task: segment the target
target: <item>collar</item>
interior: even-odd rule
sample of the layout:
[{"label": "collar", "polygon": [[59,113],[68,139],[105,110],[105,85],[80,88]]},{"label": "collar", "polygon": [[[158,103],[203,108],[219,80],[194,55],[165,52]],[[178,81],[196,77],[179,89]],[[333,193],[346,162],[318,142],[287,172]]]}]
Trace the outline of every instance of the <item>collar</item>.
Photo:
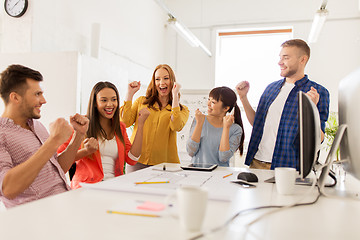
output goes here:
[{"label": "collar", "polygon": [[[295,84],[296,87],[300,87],[305,84],[309,81],[308,77],[309,76],[305,74],[304,77],[299,80],[296,81]],[[283,79],[279,81],[279,85],[278,86],[280,90],[286,81],[286,78],[283,78]]]},{"label": "collar", "polygon": [[305,84],[309,81],[308,77],[309,76],[305,74],[303,78],[299,80],[296,81],[295,84],[296,87],[300,87]]},{"label": "collar", "polygon": [[[169,104],[168,104],[162,109],[160,109],[162,110],[166,109],[171,111],[172,106]],[[152,106],[158,110],[160,110],[159,104],[156,102],[154,102],[156,103]]]},{"label": "collar", "polygon": [[[9,125],[21,127],[20,125],[14,123],[13,119],[4,117],[0,117],[0,124],[5,125]],[[33,119],[28,119],[27,122],[28,126],[32,129],[33,129],[34,123]]]}]

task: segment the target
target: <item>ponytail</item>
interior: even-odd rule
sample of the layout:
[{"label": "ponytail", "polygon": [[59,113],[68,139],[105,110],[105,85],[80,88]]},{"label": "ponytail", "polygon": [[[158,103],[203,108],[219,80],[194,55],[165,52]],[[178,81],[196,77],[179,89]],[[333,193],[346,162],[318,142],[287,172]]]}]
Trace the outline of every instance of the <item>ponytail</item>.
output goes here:
[{"label": "ponytail", "polygon": [[240,141],[240,145],[238,149],[239,149],[240,153],[240,156],[244,155],[243,154],[244,142],[245,134],[242,120],[240,108],[238,106],[236,102],[235,101],[234,108],[235,108],[234,115],[234,120],[236,124],[240,125],[240,126],[242,129],[242,133]]},{"label": "ponytail", "polygon": [[234,108],[234,122],[239,125],[242,129],[242,133],[240,141],[240,145],[239,147],[240,155],[241,157],[243,153],[244,135],[244,130],[240,109],[237,104],[236,101],[237,101],[237,97],[234,91],[231,89],[227,87],[223,86],[224,87],[219,87],[215,88],[210,91],[209,96],[213,98],[217,101],[222,101],[223,105],[223,107],[229,107],[228,111],[226,111],[230,113]]}]

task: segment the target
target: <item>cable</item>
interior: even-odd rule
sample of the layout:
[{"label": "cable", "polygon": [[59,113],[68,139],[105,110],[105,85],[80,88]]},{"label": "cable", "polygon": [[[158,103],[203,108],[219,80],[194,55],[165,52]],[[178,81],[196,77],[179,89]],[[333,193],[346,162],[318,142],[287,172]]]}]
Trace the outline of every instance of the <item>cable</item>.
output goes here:
[{"label": "cable", "polygon": [[331,184],[326,184],[325,187],[334,187],[337,183],[337,179],[335,174],[333,170],[330,169],[328,175],[335,181]]},{"label": "cable", "polygon": [[[328,175],[333,179],[333,183],[325,184],[324,188],[325,187],[335,187],[335,186],[337,183],[337,179],[335,174],[333,170],[329,169],[329,171]],[[313,170],[315,174],[315,176],[317,172],[322,171],[324,170],[322,169],[330,165],[332,163],[321,164],[318,162],[314,165]],[[347,161],[345,160],[341,161],[343,162]]]},{"label": "cable", "polygon": [[[357,201],[360,201],[360,197],[358,193],[354,194],[349,194],[343,193],[343,195],[326,194],[325,189],[320,189],[320,194],[328,198],[339,199],[343,200],[344,198]],[[334,178],[335,183],[332,185],[325,185],[325,187],[329,187],[335,186],[335,185],[337,182],[335,174],[332,170],[329,170],[329,175],[333,180]],[[322,169],[331,164],[333,163],[331,162],[324,165],[319,169],[317,169],[322,171]],[[345,162],[348,160],[343,160],[339,162]]]},{"label": "cable", "polygon": [[[201,233],[200,234],[188,239],[189,240],[194,240],[198,239],[207,235],[218,231],[230,224],[231,222],[239,216],[242,215],[247,212],[271,208],[278,208],[271,211],[270,211],[260,216],[246,225],[248,229],[251,225],[260,220],[264,217],[279,211],[282,210],[293,207],[303,206],[315,204],[321,196],[319,187],[317,186],[318,191],[318,195],[316,196],[315,200],[310,202],[304,203],[296,203],[288,205],[275,205],[263,206],[252,208],[242,210],[238,212],[232,217],[224,223],[224,224],[209,230],[209,231]],[[313,183],[311,187],[298,202],[302,201],[308,194],[312,192],[313,189],[316,185],[317,180],[316,175],[313,182]]]},{"label": "cable", "polygon": [[198,239],[207,235],[218,231],[225,227],[229,224],[235,219],[239,216],[247,212],[252,211],[263,209],[272,208],[278,208],[282,206],[278,206],[274,205],[272,206],[264,206],[252,208],[242,210],[237,213],[232,217],[224,223],[224,224],[209,230],[208,232],[200,233],[200,234],[188,239],[189,240],[194,240]]},{"label": "cable", "polygon": [[304,194],[302,198],[293,204],[281,206],[277,209],[275,209],[264,214],[258,217],[246,225],[247,229],[248,228],[253,224],[258,221],[267,216],[282,210],[287,209],[292,207],[296,207],[301,206],[311,205],[317,202],[321,195],[320,190],[321,189],[317,186],[318,191],[318,195],[316,197],[314,201],[305,203],[298,203],[300,202],[304,199],[311,193],[315,186],[317,181],[316,180],[316,175],[312,185],[308,191]]}]

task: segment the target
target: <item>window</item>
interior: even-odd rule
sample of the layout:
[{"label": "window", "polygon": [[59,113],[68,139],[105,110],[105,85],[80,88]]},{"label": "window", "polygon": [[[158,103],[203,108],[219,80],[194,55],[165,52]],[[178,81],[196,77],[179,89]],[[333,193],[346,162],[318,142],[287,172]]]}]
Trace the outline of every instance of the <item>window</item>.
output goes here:
[{"label": "window", "polygon": [[[292,38],[292,28],[286,28],[253,30],[233,30],[219,31],[217,35],[216,67],[215,78],[215,86],[227,86],[234,89],[238,82],[245,80],[250,82],[250,89],[248,95],[248,99],[255,109],[261,96],[261,95],[268,84],[274,81],[281,79],[278,63],[279,59],[280,45],[285,41]],[[252,127],[248,122],[246,118],[245,112],[241,111],[244,124],[246,139],[244,140],[249,141]],[[242,107],[241,102],[239,102],[240,109]]]}]

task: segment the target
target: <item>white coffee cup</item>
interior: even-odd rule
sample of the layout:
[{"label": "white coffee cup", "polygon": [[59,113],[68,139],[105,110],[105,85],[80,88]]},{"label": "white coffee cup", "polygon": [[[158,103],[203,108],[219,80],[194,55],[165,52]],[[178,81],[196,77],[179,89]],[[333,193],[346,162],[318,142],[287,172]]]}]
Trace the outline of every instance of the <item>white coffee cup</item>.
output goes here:
[{"label": "white coffee cup", "polygon": [[195,186],[182,186],[177,189],[175,194],[169,197],[170,199],[176,196],[177,200],[177,206],[180,223],[183,228],[188,231],[200,231],[203,223],[206,211],[208,196],[208,191],[203,188]]},{"label": "white coffee cup", "polygon": [[296,170],[295,168],[285,167],[279,167],[275,168],[275,175],[276,187],[279,194],[288,195],[289,195],[293,194],[295,186]]}]

